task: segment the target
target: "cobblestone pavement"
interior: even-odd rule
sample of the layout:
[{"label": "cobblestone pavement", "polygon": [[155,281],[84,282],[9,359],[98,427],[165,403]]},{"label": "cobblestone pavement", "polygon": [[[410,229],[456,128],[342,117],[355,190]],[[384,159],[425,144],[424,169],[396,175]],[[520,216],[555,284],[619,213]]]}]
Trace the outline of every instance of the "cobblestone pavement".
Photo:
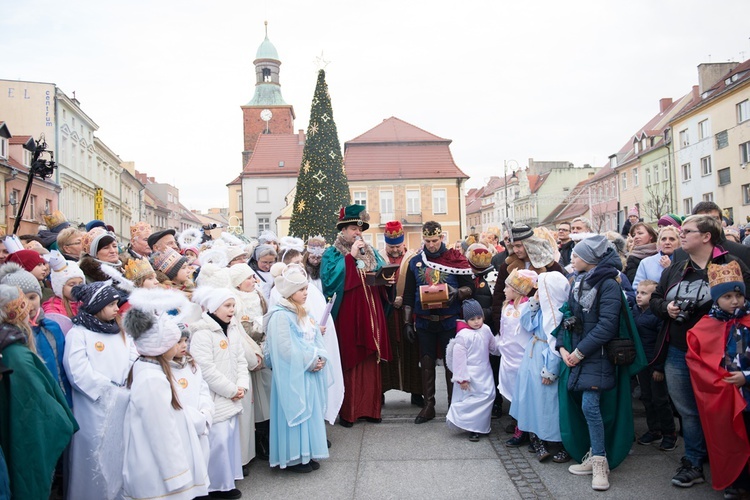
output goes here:
[{"label": "cobblestone pavement", "polygon": [[[511,436],[503,431],[510,420],[507,416],[493,422],[492,432],[477,443],[469,442],[465,433],[454,432],[445,425],[446,398],[444,385],[438,388],[438,417],[433,421],[420,425],[412,424],[418,409],[409,404],[409,394],[389,390],[383,410],[383,422],[378,424],[359,422],[349,429],[338,426],[327,426],[332,446],[329,459],[321,462],[321,469],[309,474],[298,474],[269,468],[268,463],[254,460],[248,477],[237,483],[246,498],[360,499],[415,499],[420,498],[443,499],[576,499],[592,497],[614,499],[652,498],[699,499],[721,499],[722,494],[713,490],[708,482],[685,490],[672,486],[670,480],[677,468],[683,451],[682,442],[673,452],[660,452],[656,446],[634,445],[630,457],[610,475],[611,489],[606,492],[594,492],[590,486],[590,476],[575,476],[566,471],[569,464],[539,463],[526,447],[508,448],[503,443]],[[645,419],[636,400],[636,433],[645,432]],[[445,379],[438,374],[438,382]]]}]

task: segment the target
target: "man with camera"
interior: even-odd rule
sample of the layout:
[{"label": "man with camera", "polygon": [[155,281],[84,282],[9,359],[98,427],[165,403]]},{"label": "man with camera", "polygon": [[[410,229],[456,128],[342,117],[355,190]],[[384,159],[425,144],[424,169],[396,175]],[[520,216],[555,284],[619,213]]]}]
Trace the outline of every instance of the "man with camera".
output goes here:
[{"label": "man with camera", "polygon": [[682,465],[671,481],[675,486],[688,487],[705,481],[702,464],[707,452],[689,371],[685,359],[687,349],[686,334],[701,318],[708,313],[713,305],[708,284],[707,269],[709,263],[722,264],[735,260],[740,264],[746,286],[750,288],[750,271],[741,260],[727,252],[723,247],[721,222],[709,215],[693,215],[684,220],[680,233],[681,248],[687,256],[685,260],[677,261],[663,271],[659,284],[651,297],[650,306],[654,314],[665,321],[665,327],[660,333],[655,346],[656,356],[653,365],[663,365],[670,397],[682,418],[682,427],[686,456],[682,458]]}]

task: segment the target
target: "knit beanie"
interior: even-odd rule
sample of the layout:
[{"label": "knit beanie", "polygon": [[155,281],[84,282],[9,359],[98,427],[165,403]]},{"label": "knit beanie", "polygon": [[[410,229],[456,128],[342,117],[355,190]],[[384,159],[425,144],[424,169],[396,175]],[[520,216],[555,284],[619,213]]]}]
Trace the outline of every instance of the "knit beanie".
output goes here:
[{"label": "knit beanie", "polygon": [[271,274],[274,278],[275,286],[283,298],[288,298],[296,292],[308,286],[307,274],[303,267],[297,264],[293,264],[287,265],[281,262],[273,265],[270,270]]},{"label": "knit beanie", "polygon": [[247,254],[244,249],[236,246],[226,246],[225,251],[228,264],[238,257],[245,256],[245,261],[249,260]]},{"label": "knit beanie", "polygon": [[256,274],[252,268],[248,265],[235,265],[229,268],[229,273],[231,281],[232,287],[237,288],[247,279],[252,276]]},{"label": "knit beanie", "polygon": [[737,261],[731,261],[725,265],[709,263],[708,268],[708,278],[711,296],[714,302],[723,295],[732,291],[736,291],[744,295],[746,291],[741,269]]},{"label": "knit beanie", "polygon": [[80,278],[85,282],[85,276],[77,263],[72,261],[67,261],[58,251],[53,251],[50,255],[49,261],[51,268],[50,279],[53,292],[58,297],[63,298],[63,288],[69,279],[76,278]]},{"label": "knit beanie", "polygon": [[156,289],[150,290],[140,289],[133,292],[129,299],[131,307],[125,316],[123,322],[123,326],[126,332],[132,336],[139,354],[147,356],[160,356],[173,347],[180,339],[182,334],[177,317],[170,313],[182,310],[186,310],[190,304],[182,293],[172,290]]},{"label": "knit beanie", "polygon": [[6,262],[11,262],[19,265],[27,271],[31,271],[40,264],[44,262],[40,254],[33,250],[28,250],[24,249],[11,254],[7,257]]},{"label": "knit beanie", "polygon": [[200,286],[193,291],[192,301],[198,304],[206,311],[213,314],[220,306],[230,299],[236,299],[235,291],[227,288],[216,288],[208,286]]},{"label": "knit beanie", "polygon": [[114,236],[101,227],[95,227],[83,235],[82,240],[82,245],[83,251],[91,257],[95,258],[99,250],[105,246],[115,241]]},{"label": "knit beanie", "polygon": [[103,221],[99,220],[93,220],[89,222],[85,225],[85,227],[87,232],[92,230],[93,229],[97,228],[101,228],[105,230],[106,232],[106,225]]},{"label": "knit beanie", "polygon": [[576,255],[588,264],[598,264],[605,254],[609,247],[609,243],[605,236],[601,235],[595,235],[578,242],[574,247],[572,253]]},{"label": "knit beanie", "polygon": [[15,286],[21,289],[24,294],[29,293],[37,293],[41,299],[42,290],[38,280],[29,272],[25,270],[19,265],[15,263],[6,263],[0,267],[0,284]]},{"label": "knit beanie", "polygon": [[484,312],[480,304],[474,299],[468,299],[463,302],[462,308],[463,314],[463,319],[467,321],[476,317],[484,318]]},{"label": "knit beanie", "polygon": [[[232,282],[229,268],[218,266],[220,265],[209,263],[201,265],[200,272],[196,279],[196,283],[199,287],[232,288]],[[242,267],[240,266],[232,266],[235,267]]]},{"label": "knit beanie", "polygon": [[154,269],[164,273],[171,280],[175,279],[175,278],[182,267],[187,261],[187,259],[176,251],[168,247],[166,250],[152,254],[151,259]]},{"label": "knit beanie", "polygon": [[119,301],[121,297],[121,293],[111,285],[111,281],[100,281],[89,284],[76,285],[72,290],[72,295],[74,299],[81,302],[81,308],[86,312],[93,315],[99,312],[106,306],[115,300]]},{"label": "knit beanie", "polygon": [[512,237],[513,241],[522,241],[535,235],[531,227],[525,224],[514,224],[511,229]]},{"label": "knit beanie", "polygon": [[662,227],[671,225],[676,227],[679,229],[682,223],[682,217],[671,213],[661,217],[658,221],[657,224],[658,227]]}]

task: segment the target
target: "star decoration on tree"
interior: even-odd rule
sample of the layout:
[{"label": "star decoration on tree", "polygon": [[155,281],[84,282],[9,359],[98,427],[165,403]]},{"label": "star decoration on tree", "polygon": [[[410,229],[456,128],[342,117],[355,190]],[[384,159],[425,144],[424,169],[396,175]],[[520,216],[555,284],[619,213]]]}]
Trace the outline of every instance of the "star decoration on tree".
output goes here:
[{"label": "star decoration on tree", "polygon": [[319,191],[316,196],[319,199],[317,200],[322,200],[325,196],[322,192]]},{"label": "star decoration on tree", "polygon": [[322,181],[327,177],[319,168],[318,172],[312,177],[315,179],[320,183],[324,182]]},{"label": "star decoration on tree", "polygon": [[315,123],[310,126],[310,136],[314,136],[318,131],[318,125],[319,124]]},{"label": "star decoration on tree", "polygon": [[336,154],[332,149],[329,154],[330,157],[335,160],[336,156]]},{"label": "star decoration on tree", "polygon": [[299,212],[303,212],[305,208],[306,205],[305,200],[300,200],[297,205],[297,209]]},{"label": "star decoration on tree", "polygon": [[318,70],[324,70],[330,62],[330,61],[325,59],[324,57],[324,53],[322,50],[320,56],[317,56],[314,61]]},{"label": "star decoration on tree", "polygon": [[331,119],[329,115],[326,113],[324,113],[321,117],[322,120],[326,123]]},{"label": "star decoration on tree", "polygon": [[305,161],[305,162],[303,167],[304,173],[308,173],[310,166],[310,165],[309,161]]}]

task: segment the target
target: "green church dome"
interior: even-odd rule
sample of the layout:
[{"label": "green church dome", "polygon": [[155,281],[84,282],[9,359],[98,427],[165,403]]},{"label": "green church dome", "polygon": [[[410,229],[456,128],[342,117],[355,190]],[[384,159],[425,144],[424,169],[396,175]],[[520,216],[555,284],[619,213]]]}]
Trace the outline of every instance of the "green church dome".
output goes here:
[{"label": "green church dome", "polygon": [[266,36],[266,37],[259,47],[256,53],[256,59],[266,59],[279,60],[278,52],[275,47]]}]

